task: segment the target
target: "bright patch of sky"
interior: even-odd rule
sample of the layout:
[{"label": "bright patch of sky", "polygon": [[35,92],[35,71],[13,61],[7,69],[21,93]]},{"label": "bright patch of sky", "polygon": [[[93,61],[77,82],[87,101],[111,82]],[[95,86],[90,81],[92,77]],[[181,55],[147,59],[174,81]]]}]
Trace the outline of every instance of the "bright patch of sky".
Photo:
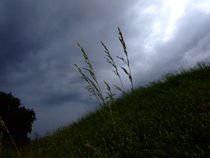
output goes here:
[{"label": "bright patch of sky", "polygon": [[198,9],[206,13],[207,14],[209,14],[210,12],[210,5],[209,0],[199,0],[196,4],[195,2],[194,8]]},{"label": "bright patch of sky", "polygon": [[[149,13],[153,13],[156,16],[151,31],[150,40],[150,44],[152,44],[152,45],[159,41],[160,42],[165,42],[173,38],[173,34],[175,31],[177,22],[183,15],[187,6],[190,2],[192,0],[169,0],[161,3],[161,5],[156,7],[149,7],[149,9],[146,8],[146,13],[151,12]],[[156,9],[154,10],[152,12],[152,9]]]},{"label": "bright patch of sky", "polygon": [[[153,52],[154,45],[158,43],[163,43],[173,39],[173,36],[176,31],[176,28],[177,24],[182,17],[188,9],[197,9],[208,14],[210,13],[210,5],[209,0],[198,0],[200,1],[194,0],[169,0],[165,1],[157,1],[157,4],[155,0],[154,3],[150,3],[144,8],[142,8],[142,2],[138,2],[133,8],[133,12],[135,12],[135,22],[132,23],[132,25],[140,27],[143,21],[142,19],[143,17],[148,18],[152,17],[154,22],[150,24],[152,25],[146,29],[149,33],[149,37],[147,33],[147,35],[144,46],[145,51],[149,53]],[[139,43],[135,43],[135,41],[132,41],[133,45],[139,45]]]}]

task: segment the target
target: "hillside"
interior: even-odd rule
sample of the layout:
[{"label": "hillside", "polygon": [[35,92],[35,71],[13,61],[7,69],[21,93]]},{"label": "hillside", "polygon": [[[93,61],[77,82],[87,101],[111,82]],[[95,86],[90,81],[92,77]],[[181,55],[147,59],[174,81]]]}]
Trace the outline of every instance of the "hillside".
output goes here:
[{"label": "hillside", "polygon": [[[86,117],[70,126],[56,132],[52,135],[33,141],[29,144],[21,148],[21,152],[24,158],[84,158],[88,157],[92,158],[96,157],[103,158],[121,158],[125,157],[160,158],[168,157],[173,158],[178,158],[182,157],[193,158],[201,157],[205,158],[210,157],[210,66],[201,66],[173,75],[167,75],[163,80],[152,83],[147,86],[135,90],[131,93],[117,100],[112,106],[112,114],[109,107],[104,107],[98,111]],[[16,157],[16,153],[4,149],[3,157]]]}]

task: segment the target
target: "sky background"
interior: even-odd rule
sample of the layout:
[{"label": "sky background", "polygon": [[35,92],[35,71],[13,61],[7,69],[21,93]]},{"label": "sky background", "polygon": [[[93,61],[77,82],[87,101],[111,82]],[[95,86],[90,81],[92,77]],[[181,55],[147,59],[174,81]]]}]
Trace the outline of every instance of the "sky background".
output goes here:
[{"label": "sky background", "polygon": [[[33,126],[32,136],[36,133],[42,136],[70,123],[77,120],[89,112],[95,110],[98,106],[84,89],[85,85],[73,65],[77,64],[84,67],[84,62],[80,51],[76,43],[78,42],[86,49],[93,64],[98,78],[101,83],[104,80],[110,83],[114,83],[118,84],[117,79],[113,74],[110,65],[107,64],[104,59],[103,49],[99,42],[102,41],[108,46],[113,56],[122,56],[123,54],[118,37],[117,27],[119,26],[123,33],[128,49],[134,81],[135,87],[144,85],[154,80],[160,79],[164,74],[192,66],[199,61],[210,61],[210,0],[204,0],[126,0],[117,1],[109,0],[35,0],[0,0],[0,91],[10,92],[15,96],[21,99],[23,105],[28,108],[33,108],[36,114],[37,118]],[[123,81],[127,88],[129,88],[129,83],[124,75]]]}]

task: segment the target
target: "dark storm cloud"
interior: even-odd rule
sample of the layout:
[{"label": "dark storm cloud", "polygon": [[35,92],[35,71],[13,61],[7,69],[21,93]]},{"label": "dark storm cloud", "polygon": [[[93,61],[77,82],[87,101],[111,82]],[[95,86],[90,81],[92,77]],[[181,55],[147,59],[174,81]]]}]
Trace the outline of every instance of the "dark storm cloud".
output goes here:
[{"label": "dark storm cloud", "polygon": [[[7,92],[11,92],[22,100],[23,105],[35,109],[38,119],[35,123],[33,131],[43,133],[80,118],[83,114],[94,110],[97,106],[84,89],[85,84],[81,81],[79,74],[74,70],[73,63],[83,66],[84,64],[80,51],[76,44],[78,41],[87,50],[95,68],[99,81],[106,80],[111,83],[116,82],[117,85],[117,80],[113,75],[109,65],[104,61],[103,49],[98,42],[102,40],[107,44],[114,56],[121,55],[122,51],[117,35],[117,25],[122,28],[128,48],[133,74],[135,81],[136,87],[158,78],[165,73],[176,70],[178,68],[192,65],[198,61],[209,57],[209,46],[210,34],[208,34],[210,14],[204,12],[200,9],[193,8],[192,5],[199,2],[190,3],[186,9],[183,16],[176,22],[175,31],[170,39],[163,41],[164,36],[164,32],[167,28],[170,13],[164,12],[164,0],[131,1],[127,0],[122,1],[82,0],[78,1],[68,0],[35,0],[19,0],[18,2],[14,0],[1,0],[0,5],[0,90]],[[153,30],[157,22],[160,22],[160,30]],[[130,84],[123,78],[127,88]]]},{"label": "dark storm cloud", "polygon": [[1,73],[5,72],[5,70],[8,66],[12,67],[19,63],[24,61],[30,53],[36,53],[44,48],[49,44],[51,40],[61,37],[66,30],[66,28],[74,28],[74,25],[78,25],[77,21],[79,22],[85,17],[81,16],[82,13],[78,8],[78,4],[75,4],[74,9],[70,3],[67,4],[65,8],[65,1],[58,1],[60,2],[53,1],[49,2],[45,1],[33,1],[21,0],[17,3],[12,0],[4,0],[0,2],[2,10],[1,9],[0,28],[0,46],[1,52],[0,56],[1,64]]},{"label": "dark storm cloud", "polygon": [[41,48],[45,44],[45,40],[43,35],[43,31],[41,34],[38,30],[36,31],[33,25],[40,23],[36,14],[36,5],[34,9],[34,4],[30,5],[25,1],[19,1],[18,3],[14,3],[14,1],[1,1],[1,5],[3,9],[2,11],[1,9],[1,16],[4,18],[1,18],[0,37],[0,46],[1,52],[0,57],[1,69],[1,73],[5,72],[5,69],[9,66],[15,66],[16,63],[19,62],[23,61],[26,56],[32,51],[36,51]]},{"label": "dark storm cloud", "polygon": [[[1,73],[7,72],[6,71],[7,66],[8,68],[18,66],[18,63],[23,62],[27,59],[28,55],[35,53],[35,54],[44,49],[54,40],[56,40],[55,47],[63,44],[64,41],[56,39],[65,38],[65,34],[67,34],[69,38],[74,39],[74,42],[81,41],[85,43],[89,43],[89,38],[94,39],[97,35],[92,34],[92,36],[84,39],[84,36],[90,36],[91,31],[99,33],[100,30],[100,36],[106,36],[107,31],[102,31],[102,28],[109,27],[109,25],[115,21],[116,27],[119,22],[119,14],[114,13],[113,11],[117,12],[124,8],[123,5],[119,5],[116,1],[111,5],[102,1],[98,2],[93,0],[89,1],[78,1],[78,2],[62,0],[58,2],[54,0],[49,2],[50,1],[33,1],[21,0],[16,3],[12,0],[2,0],[1,3],[1,13],[0,42],[0,47],[1,51],[0,58],[1,62],[0,69]],[[63,48],[59,51],[66,52],[65,48]],[[69,43],[72,41],[70,39]]]},{"label": "dark storm cloud", "polygon": [[[50,1],[41,0],[35,1],[29,0],[21,0],[17,2],[12,0],[4,0],[0,2],[0,66],[0,89],[6,92],[11,92],[22,100],[23,105],[35,109],[38,119],[37,123],[35,123],[35,131],[40,131],[43,127],[49,128],[49,119],[59,125],[60,121],[65,123],[80,117],[82,113],[87,112],[96,107],[94,103],[89,99],[89,95],[81,88],[85,87],[81,83],[79,76],[73,67],[73,64],[81,61],[81,55],[75,43],[80,42],[85,45],[90,52],[95,52],[91,45],[96,43],[101,40],[101,37],[108,40],[110,38],[109,34],[120,24],[124,14],[123,10],[129,2],[125,1],[122,5],[117,2],[108,3],[104,1],[97,1],[93,0],[87,1],[72,1],[62,0],[58,1],[54,0]],[[66,115],[66,118],[61,117]]]}]

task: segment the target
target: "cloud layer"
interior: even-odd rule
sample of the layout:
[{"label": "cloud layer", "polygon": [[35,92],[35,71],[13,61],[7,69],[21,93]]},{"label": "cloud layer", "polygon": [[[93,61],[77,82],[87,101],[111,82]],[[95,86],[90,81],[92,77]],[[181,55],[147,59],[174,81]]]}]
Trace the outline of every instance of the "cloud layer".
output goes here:
[{"label": "cloud layer", "polygon": [[[163,0],[132,1],[125,0],[119,3],[118,1],[102,1],[94,0],[84,1],[62,0],[58,1],[36,0],[38,1],[26,0],[19,0],[18,2],[11,0],[1,0],[0,6],[0,90],[7,92],[11,92],[22,100],[23,105],[32,108],[36,111],[38,120],[35,123],[33,131],[42,134],[46,131],[51,131],[61,126],[76,120],[88,112],[93,110],[98,106],[90,98],[88,93],[83,89],[84,85],[74,68],[73,64],[83,65],[83,61],[80,51],[76,45],[77,41],[86,48],[92,61],[95,66],[98,77],[100,81],[105,79],[109,82],[117,82],[111,71],[110,66],[105,62],[102,48],[98,42],[102,40],[108,45],[113,55],[122,55],[122,49],[118,40],[116,27],[120,26],[123,31],[128,48],[134,80],[135,88],[148,82],[160,78],[163,74],[183,68],[191,66],[199,61],[210,59],[210,35],[209,31],[210,21],[210,3],[206,0],[197,1],[195,0],[188,0],[180,1],[170,0],[166,2]],[[124,79],[125,84],[129,87],[129,83]]]}]

